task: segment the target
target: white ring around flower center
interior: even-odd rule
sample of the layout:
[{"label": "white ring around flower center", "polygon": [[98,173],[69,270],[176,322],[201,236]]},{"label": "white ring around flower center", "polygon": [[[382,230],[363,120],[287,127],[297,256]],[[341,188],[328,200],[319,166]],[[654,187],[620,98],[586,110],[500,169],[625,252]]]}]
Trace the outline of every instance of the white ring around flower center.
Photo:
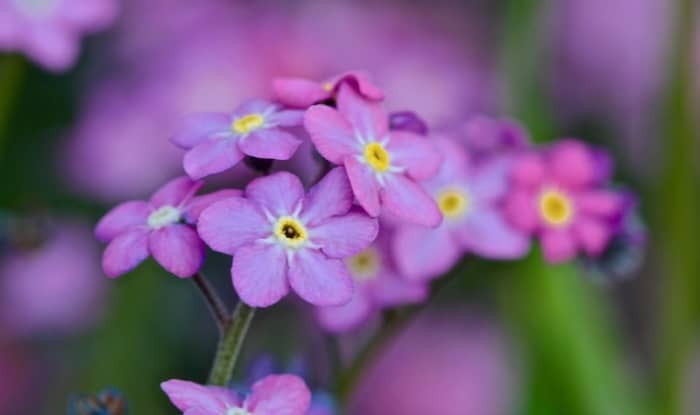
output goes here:
[{"label": "white ring around flower center", "polygon": [[240,408],[234,407],[236,408],[229,408],[226,413],[226,414],[223,415],[255,415],[250,412],[249,413],[246,409]]},{"label": "white ring around flower center", "polygon": [[180,210],[170,205],[165,205],[154,211],[150,214],[147,220],[148,226],[153,229],[159,229],[166,226],[179,222],[181,218],[181,214]]}]

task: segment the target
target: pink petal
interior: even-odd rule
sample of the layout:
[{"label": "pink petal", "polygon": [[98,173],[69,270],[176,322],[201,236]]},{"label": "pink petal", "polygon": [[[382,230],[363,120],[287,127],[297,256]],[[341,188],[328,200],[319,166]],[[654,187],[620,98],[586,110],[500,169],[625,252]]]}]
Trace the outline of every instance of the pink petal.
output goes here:
[{"label": "pink petal", "polygon": [[73,27],[79,27],[86,32],[91,32],[103,29],[114,21],[120,11],[117,2],[105,1],[70,1],[60,10],[61,18],[70,22]]},{"label": "pink petal", "polygon": [[311,140],[320,154],[329,161],[335,164],[341,164],[344,158],[349,155],[359,152],[359,143],[356,138],[352,127],[344,117],[336,110],[324,105],[315,105],[307,110],[304,117],[304,125],[310,136]]},{"label": "pink petal", "polygon": [[241,404],[233,391],[222,388],[214,387],[206,387],[192,382],[174,379],[161,383],[161,388],[166,394],[172,403],[181,411],[186,412],[192,409],[196,409],[205,410],[201,413],[216,415],[225,412],[228,406],[235,406]]},{"label": "pink petal", "polygon": [[319,251],[310,249],[302,249],[295,253],[290,264],[289,276],[291,285],[295,292],[302,298],[308,302],[318,306],[335,306],[345,304],[351,300],[353,291],[353,281],[345,265],[341,260],[328,258]]},{"label": "pink petal", "polygon": [[273,80],[273,92],[276,100],[287,106],[299,108],[305,108],[316,103],[324,100],[330,97],[330,92],[325,90],[320,83],[314,82],[309,80],[298,78],[278,78]]},{"label": "pink petal", "polygon": [[452,239],[447,226],[442,226],[436,229],[432,229],[416,226],[405,226],[397,229],[393,242],[393,251],[397,266],[403,276],[415,280],[426,280],[436,278],[449,271],[461,257],[461,253]]},{"label": "pink petal", "polygon": [[483,207],[479,210],[470,213],[466,223],[454,231],[455,235],[465,248],[483,257],[495,259],[516,259],[524,256],[529,251],[530,245],[529,235],[517,230],[508,224],[500,213],[494,208]]},{"label": "pink petal", "polygon": [[217,202],[233,197],[240,196],[242,195],[242,191],[235,189],[225,189],[208,194],[195,197],[185,206],[184,211],[187,221],[193,224],[197,222],[202,211]]},{"label": "pink petal", "polygon": [[363,213],[355,212],[343,216],[331,218],[319,225],[310,229],[309,234],[312,241],[320,246],[322,251],[328,256],[332,258],[345,258],[357,254],[363,250],[373,242],[377,236],[379,227],[377,219],[373,219]]},{"label": "pink petal", "polygon": [[196,192],[204,183],[200,181],[194,181],[188,177],[182,176],[172,180],[159,189],[151,198],[150,201],[153,206],[158,207],[168,205],[177,207],[182,205],[182,202],[186,201],[196,193]]},{"label": "pink petal", "polygon": [[191,277],[200,270],[204,259],[204,244],[193,228],[188,225],[179,224],[175,224],[152,231],[149,237],[149,249],[155,260],[169,272],[181,278]]},{"label": "pink petal", "polygon": [[290,159],[294,154],[301,143],[301,141],[292,134],[288,132],[275,128],[261,129],[253,132],[249,135],[239,140],[238,147],[245,154],[251,156],[265,159],[284,160]]},{"label": "pink petal", "polygon": [[562,140],[550,149],[548,161],[550,170],[559,184],[572,187],[581,187],[595,182],[597,175],[597,169],[598,165],[590,148],[583,143],[575,140]]},{"label": "pink petal", "polygon": [[354,157],[350,156],[345,159],[344,163],[348,177],[350,183],[354,194],[360,204],[370,216],[375,217],[379,216],[380,212],[380,203],[379,198],[380,188],[375,176],[368,166],[358,161]]},{"label": "pink petal", "polygon": [[271,108],[277,109],[278,105],[266,100],[255,98],[246,101],[239,105],[235,111],[234,110],[233,118],[246,115],[258,113],[262,113]]},{"label": "pink petal", "polygon": [[529,233],[533,232],[538,228],[540,221],[540,217],[536,207],[535,195],[529,192],[521,190],[514,190],[505,201],[504,212],[506,218],[510,224],[523,231]]},{"label": "pink petal", "polygon": [[419,136],[409,132],[393,131],[387,148],[391,158],[391,164],[397,166],[406,168],[407,175],[412,178],[418,180],[428,179],[437,174],[440,168],[442,161],[442,156],[432,142],[424,137]]},{"label": "pink petal", "polygon": [[144,260],[148,257],[148,231],[139,229],[140,230],[131,230],[116,237],[111,241],[105,250],[102,261],[102,266],[104,271],[107,276],[113,278],[118,277],[132,270]]},{"label": "pink petal", "polygon": [[183,166],[188,175],[193,178],[198,179],[202,178],[206,176],[222,172],[236,165],[243,159],[244,155],[238,147],[236,138],[221,138],[207,140],[197,145],[185,154],[183,162]]},{"label": "pink petal", "polygon": [[442,216],[435,202],[419,185],[407,178],[401,175],[393,175],[387,177],[385,186],[381,189],[380,196],[382,203],[384,209],[398,218],[405,221],[416,224],[431,227],[437,227],[442,221]]},{"label": "pink petal", "polygon": [[255,415],[305,415],[310,406],[311,398],[311,392],[301,378],[291,375],[270,375],[253,384],[251,396],[248,401],[250,407]]},{"label": "pink petal", "polygon": [[61,72],[66,70],[74,64],[78,57],[80,50],[79,39],[77,35],[71,31],[66,30],[58,23],[50,23],[48,24],[35,25],[28,35],[26,47],[27,54],[48,69],[54,72]]},{"label": "pink petal", "polygon": [[485,162],[474,172],[473,176],[470,180],[470,188],[474,198],[484,202],[494,202],[500,200],[503,196],[508,194],[511,190],[510,175],[512,163],[504,158]]},{"label": "pink petal", "polygon": [[233,255],[240,247],[270,235],[271,231],[271,225],[258,208],[250,201],[241,197],[232,197],[216,203],[205,209],[200,215],[198,225],[198,232],[202,239],[215,251]]},{"label": "pink petal", "polygon": [[578,211],[588,214],[610,218],[615,217],[622,214],[626,203],[625,195],[611,191],[601,190],[583,192],[576,196],[576,206]]},{"label": "pink petal", "polygon": [[276,244],[254,243],[241,247],[235,254],[231,271],[234,287],[241,300],[252,307],[267,307],[276,303],[289,292],[287,277],[288,268],[284,249]]},{"label": "pink petal", "polygon": [[610,227],[606,225],[603,221],[591,218],[578,216],[576,223],[573,226],[573,231],[582,247],[587,254],[594,257],[602,254],[612,238],[612,231]]},{"label": "pink petal", "polygon": [[365,98],[370,100],[379,101],[384,99],[384,93],[373,83],[369,74],[363,71],[349,71],[337,77],[336,84],[348,83],[360,93]]},{"label": "pink petal", "polygon": [[310,189],[304,200],[303,209],[301,215],[302,220],[306,223],[311,226],[315,225],[331,217],[347,213],[351,207],[354,199],[351,186],[344,168],[339,167],[332,170]]},{"label": "pink petal", "polygon": [[145,225],[149,212],[149,207],[148,203],[141,201],[130,201],[118,205],[108,212],[98,223],[95,230],[95,234],[98,240],[105,242],[109,242],[117,236],[133,228]]},{"label": "pink petal", "polygon": [[544,256],[547,261],[553,263],[557,263],[569,261],[575,257],[577,252],[577,246],[572,232],[568,229],[547,229],[542,233],[541,242]]},{"label": "pink petal", "polygon": [[282,215],[289,215],[293,213],[301,201],[304,195],[304,188],[299,178],[291,173],[285,172],[279,172],[267,176],[258,178],[250,182],[246,188],[245,193],[246,197],[277,216]]},{"label": "pink petal", "polygon": [[190,149],[211,138],[211,135],[215,133],[229,132],[231,127],[231,115],[224,113],[199,113],[188,116],[184,119],[178,133],[171,138],[171,142],[184,149]]},{"label": "pink petal", "polygon": [[407,304],[420,303],[426,300],[429,294],[429,288],[428,284],[422,281],[415,281],[400,277],[392,273],[385,271],[380,277],[369,282],[368,288],[370,295],[376,304],[386,307],[393,307]]},{"label": "pink petal", "polygon": [[294,127],[301,126],[303,123],[305,111],[297,110],[283,110],[274,113],[269,116],[269,122],[270,122],[277,126],[284,127]]},{"label": "pink petal", "polygon": [[321,307],[317,308],[317,316],[322,327],[329,332],[340,333],[351,331],[367,320],[375,309],[372,306],[365,292],[357,286],[351,301],[345,305],[333,307]]},{"label": "pink petal", "polygon": [[514,162],[513,167],[511,172],[511,176],[514,182],[529,187],[535,187],[541,184],[545,177],[546,169],[541,157],[538,153],[528,153],[517,158]]},{"label": "pink petal", "polygon": [[349,85],[345,84],[341,84],[338,91],[337,98],[337,105],[339,113],[348,120],[354,131],[359,131],[365,139],[374,140],[380,140],[388,133],[388,117],[380,101],[368,101],[364,99]]}]

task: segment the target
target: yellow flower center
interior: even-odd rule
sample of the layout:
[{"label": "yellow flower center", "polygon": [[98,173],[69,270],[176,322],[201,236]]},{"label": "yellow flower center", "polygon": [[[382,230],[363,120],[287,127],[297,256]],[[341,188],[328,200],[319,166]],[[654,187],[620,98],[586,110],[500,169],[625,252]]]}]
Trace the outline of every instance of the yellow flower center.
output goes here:
[{"label": "yellow flower center", "polygon": [[437,203],[443,215],[447,218],[455,218],[463,215],[469,206],[469,197],[464,191],[456,189],[447,189],[449,190],[444,190],[437,195]]},{"label": "yellow flower center", "polygon": [[245,134],[250,132],[262,126],[264,122],[264,118],[261,114],[253,113],[254,114],[249,114],[234,120],[231,127],[234,132],[241,134]]},{"label": "yellow flower center", "polygon": [[286,216],[287,217],[281,217],[278,221],[275,228],[275,234],[280,241],[291,247],[297,247],[304,243],[308,239],[306,230],[302,223],[295,218]]},{"label": "yellow flower center", "polygon": [[542,193],[539,198],[539,208],[542,218],[549,224],[555,226],[561,226],[567,224],[571,219],[573,215],[573,206],[569,197],[565,194],[556,190],[547,190]]},{"label": "yellow flower center", "polygon": [[359,281],[363,281],[370,280],[376,277],[381,265],[381,260],[377,250],[371,247],[347,259],[346,263],[354,278]]},{"label": "yellow flower center", "polygon": [[386,171],[390,166],[390,156],[384,147],[380,143],[376,142],[372,142],[367,144],[364,151],[364,155],[367,163],[377,171],[382,172]]}]

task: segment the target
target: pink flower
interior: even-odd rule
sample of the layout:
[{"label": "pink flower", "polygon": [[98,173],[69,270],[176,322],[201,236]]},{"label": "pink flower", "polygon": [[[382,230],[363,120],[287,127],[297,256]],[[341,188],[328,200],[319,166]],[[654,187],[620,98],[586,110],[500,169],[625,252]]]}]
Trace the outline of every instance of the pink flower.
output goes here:
[{"label": "pink flower", "polygon": [[510,164],[507,160],[495,160],[476,166],[456,142],[448,138],[436,137],[434,141],[442,153],[444,161],[438,176],[423,182],[423,186],[434,199],[441,210],[444,220],[438,228],[433,229],[412,225],[398,225],[393,242],[393,250],[399,270],[404,276],[414,279],[429,279],[438,277],[451,269],[464,253],[471,252],[484,257],[498,259],[513,259],[523,256],[529,249],[529,235],[508,224],[501,207],[504,197],[509,192],[508,175]]},{"label": "pink flower", "polygon": [[253,385],[251,394],[247,397],[243,398],[233,390],[220,387],[204,386],[191,382],[179,380],[170,380],[162,383],[161,387],[175,406],[186,415],[305,415],[310,405],[311,393],[302,379],[293,375],[281,374],[283,375],[270,375],[260,380]]},{"label": "pink flower", "polygon": [[463,125],[460,136],[461,140],[466,147],[471,158],[477,161],[487,161],[494,157],[501,157],[514,154],[527,149],[530,141],[527,132],[520,124],[513,120],[507,119],[500,119],[483,116],[475,116],[470,119]]},{"label": "pink flower", "polygon": [[353,200],[349,182],[342,168],[336,168],[329,173],[305,195],[303,186],[298,178],[290,173],[282,172],[254,180],[247,186],[244,197],[233,197],[215,204],[203,211],[198,227],[201,237],[213,250],[235,256],[231,272],[234,286],[242,301],[254,307],[265,307],[276,303],[289,292],[289,286],[306,301],[320,306],[341,305],[350,301],[353,289],[352,279],[342,259],[360,252],[375,239],[378,229],[377,221],[360,212],[350,210]]},{"label": "pink flower", "polygon": [[440,224],[442,217],[435,203],[415,181],[432,177],[439,169],[440,155],[429,140],[412,133],[403,131],[389,131],[387,115],[380,103],[363,100],[349,85],[344,84],[339,87],[337,99],[338,110],[324,105],[314,105],[305,113],[305,125],[315,146],[323,157],[332,163],[345,166],[355,197],[370,216],[377,217],[383,210],[401,219],[418,224],[435,227]]},{"label": "pink flower", "polygon": [[419,303],[425,300],[428,294],[428,286],[424,283],[406,280],[397,271],[390,253],[388,236],[384,230],[373,244],[358,254],[345,259],[346,263],[355,282],[355,289],[352,300],[346,305],[335,307],[321,307],[317,311],[320,322],[324,329],[333,332],[345,332],[355,329],[362,323],[377,315],[383,309],[408,304]]},{"label": "pink flower", "polygon": [[379,101],[383,100],[384,96],[383,92],[371,82],[369,75],[362,71],[350,71],[336,76],[324,82],[316,82],[301,78],[278,78],[273,81],[273,88],[276,100],[291,107],[300,108],[306,108],[310,106],[333,98],[338,91],[341,84],[347,83],[359,93],[363,98],[374,101]]},{"label": "pink flower", "polygon": [[204,182],[196,182],[186,177],[180,177],[169,182],[154,194],[149,201],[129,201],[116,206],[101,219],[96,228],[95,232],[98,239],[109,243],[104,253],[102,264],[105,273],[110,277],[118,277],[134,268],[150,255],[167,270],[181,278],[190,277],[199,271],[204,258],[204,245],[194,229],[194,225],[197,221],[201,212],[211,204],[220,200],[240,194],[238,190],[224,190],[204,196],[193,197]]},{"label": "pink flower", "polygon": [[5,0],[0,3],[0,51],[21,51],[46,68],[57,72],[64,71],[73,65],[78,56],[80,37],[84,34],[95,32],[105,28],[113,22],[117,14],[117,4],[115,0]]},{"label": "pink flower", "polygon": [[506,212],[512,224],[520,230],[540,238],[545,257],[549,262],[563,262],[571,259],[581,250],[590,256],[597,256],[602,253],[615,233],[625,209],[626,199],[623,194],[605,189],[612,169],[608,157],[577,140],[566,139],[540,152],[530,152],[519,157],[515,163],[512,176],[513,189],[506,202]]},{"label": "pink flower", "polygon": [[201,113],[188,117],[181,131],[172,138],[173,143],[188,150],[183,161],[184,169],[190,177],[197,179],[229,169],[239,163],[246,155],[259,158],[281,160],[287,160],[292,157],[301,141],[283,128],[301,125],[303,112],[295,110],[281,110],[279,106],[263,100],[249,100],[237,108],[232,114],[220,113]]}]

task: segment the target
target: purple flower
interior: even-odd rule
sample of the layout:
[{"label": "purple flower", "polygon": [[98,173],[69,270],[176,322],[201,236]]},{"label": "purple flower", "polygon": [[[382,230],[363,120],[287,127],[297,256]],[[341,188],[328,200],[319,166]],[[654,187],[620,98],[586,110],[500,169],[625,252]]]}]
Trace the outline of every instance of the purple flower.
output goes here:
[{"label": "purple flower", "polygon": [[240,194],[238,190],[224,190],[203,196],[193,197],[204,183],[193,181],[186,177],[180,177],[169,182],[154,194],[149,201],[129,201],[116,206],[101,219],[96,228],[95,232],[98,239],[109,243],[104,253],[102,264],[105,273],[110,277],[118,277],[134,268],[150,255],[167,270],[181,278],[190,277],[200,270],[204,257],[204,245],[194,228],[201,212],[212,203]]},{"label": "purple flower", "polygon": [[349,71],[331,78],[323,82],[316,82],[301,78],[278,78],[273,81],[273,88],[276,100],[291,107],[300,108],[306,108],[314,104],[319,103],[332,98],[336,95],[341,84],[347,83],[359,93],[363,98],[374,101],[379,101],[383,100],[384,96],[383,92],[372,83],[368,74],[362,71]]},{"label": "purple flower", "polygon": [[416,279],[428,279],[437,277],[448,271],[461,257],[465,252],[471,252],[484,257],[498,259],[513,259],[523,256],[529,249],[529,236],[508,224],[501,207],[502,200],[509,191],[508,178],[509,162],[505,159],[492,161],[478,165],[471,163],[463,149],[453,140],[437,136],[434,140],[443,155],[444,161],[438,176],[423,182],[423,186],[436,201],[444,217],[442,224],[435,230],[413,225],[402,225],[397,228],[393,243],[393,249],[398,267],[406,277]]},{"label": "purple flower", "polygon": [[117,15],[117,4],[115,0],[5,0],[0,3],[0,51],[21,51],[46,68],[55,72],[63,71],[72,66],[78,56],[80,37],[84,34],[98,31],[110,25]]},{"label": "purple flower", "polygon": [[601,256],[618,227],[627,203],[625,195],[607,189],[611,169],[610,162],[607,156],[577,140],[567,138],[539,152],[530,152],[519,156],[513,168],[512,181],[513,189],[507,199],[505,207],[510,222],[520,230],[540,238],[545,258],[551,262],[561,262],[571,260],[580,250],[592,257]]},{"label": "purple flower", "polygon": [[500,119],[483,116],[474,116],[464,124],[461,131],[460,138],[466,147],[471,158],[477,161],[489,160],[494,157],[501,157],[514,154],[526,150],[529,146],[530,140],[526,131],[520,124],[513,120],[507,119]]},{"label": "purple flower", "polygon": [[232,114],[222,113],[201,113],[193,115],[186,119],[182,130],[172,138],[173,143],[188,150],[183,161],[184,169],[190,177],[197,179],[227,170],[240,162],[246,155],[259,158],[281,160],[287,160],[292,157],[301,141],[283,128],[301,125],[303,113],[297,110],[282,110],[278,105],[258,99],[248,101],[237,108]]},{"label": "purple flower", "polygon": [[268,376],[260,380],[253,385],[251,394],[244,398],[234,391],[226,388],[210,386],[203,386],[192,382],[180,380],[170,380],[162,383],[161,387],[175,406],[186,415],[305,415],[310,406],[311,394],[308,388],[302,379],[293,375],[282,374]]},{"label": "purple flower", "polygon": [[342,259],[360,252],[375,239],[378,229],[377,221],[364,214],[351,209],[353,200],[349,182],[343,168],[336,168],[329,173],[305,195],[303,186],[298,178],[290,173],[282,172],[254,180],[247,186],[244,197],[233,197],[215,204],[203,211],[198,227],[201,237],[214,250],[234,256],[231,272],[234,286],[242,301],[254,307],[265,307],[276,303],[289,292],[289,286],[306,301],[320,306],[341,305],[350,301],[353,289],[352,279]]},{"label": "purple flower", "polygon": [[420,303],[426,299],[429,291],[425,283],[407,280],[398,273],[390,253],[389,237],[383,229],[376,241],[370,246],[361,252],[351,257],[344,259],[355,282],[355,289],[352,300],[345,305],[334,307],[322,307],[317,310],[319,320],[324,329],[333,332],[345,332],[355,329],[362,323],[377,315],[383,309],[407,304]]},{"label": "purple flower", "polygon": [[402,131],[389,131],[387,115],[380,103],[363,100],[350,86],[343,84],[339,89],[336,109],[323,105],[312,106],[305,114],[305,125],[315,146],[323,157],[334,164],[344,165],[354,193],[359,203],[371,216],[376,217],[383,211],[410,222],[434,227],[440,224],[442,217],[435,203],[415,181],[432,177],[439,169],[441,157],[430,141],[413,133]]}]

